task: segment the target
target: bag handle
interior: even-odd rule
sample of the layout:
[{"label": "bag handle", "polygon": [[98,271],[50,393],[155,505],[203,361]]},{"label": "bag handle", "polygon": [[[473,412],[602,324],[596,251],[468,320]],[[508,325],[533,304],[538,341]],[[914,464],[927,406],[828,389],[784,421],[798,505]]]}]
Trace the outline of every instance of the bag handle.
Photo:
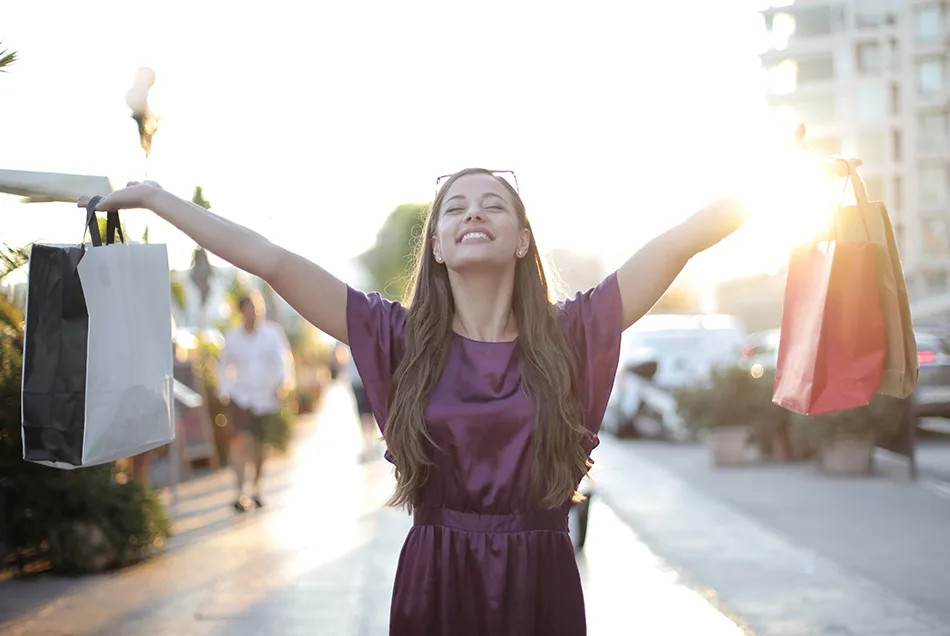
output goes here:
[{"label": "bag handle", "polygon": [[120,243],[124,243],[124,237],[119,219],[119,215],[118,211],[111,211],[107,213],[106,245],[109,245],[115,243],[116,234],[117,235]]},{"label": "bag handle", "polygon": [[[865,230],[867,240],[870,240],[870,232],[864,214],[864,210],[870,210],[870,203],[865,184],[858,173],[857,168],[853,166],[848,162],[842,159],[848,165],[848,172],[838,203],[838,209],[840,210],[847,188],[850,183],[854,192],[857,210],[858,215]],[[834,213],[832,220],[832,235],[834,240],[837,241],[837,226],[838,214]]]},{"label": "bag handle", "polygon": [[[96,207],[103,197],[99,195],[95,195],[88,201],[87,208],[86,229],[89,233],[94,247],[102,247],[102,238],[100,232],[96,215]],[[108,211],[107,216],[106,245],[114,244],[117,233],[120,242],[124,242],[124,238],[119,219],[118,211]],[[83,237],[85,239],[85,230]]]},{"label": "bag handle", "polygon": [[855,200],[859,206],[869,207],[870,203],[865,183],[859,174],[857,168],[850,163],[842,159],[848,166],[848,176],[845,185],[845,189],[849,181],[855,194]]}]

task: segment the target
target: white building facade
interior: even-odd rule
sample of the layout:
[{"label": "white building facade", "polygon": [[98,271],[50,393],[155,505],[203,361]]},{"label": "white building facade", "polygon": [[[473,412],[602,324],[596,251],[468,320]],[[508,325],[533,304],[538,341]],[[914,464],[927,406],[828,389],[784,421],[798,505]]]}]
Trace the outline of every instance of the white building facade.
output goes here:
[{"label": "white building facade", "polygon": [[866,162],[861,171],[872,199],[884,200],[894,223],[916,318],[950,319],[950,88],[947,57],[950,29],[948,2],[929,0],[783,0],[761,10],[769,36],[769,48],[760,56],[767,78],[770,109],[778,115],[806,123],[811,144],[831,153],[860,157]]}]

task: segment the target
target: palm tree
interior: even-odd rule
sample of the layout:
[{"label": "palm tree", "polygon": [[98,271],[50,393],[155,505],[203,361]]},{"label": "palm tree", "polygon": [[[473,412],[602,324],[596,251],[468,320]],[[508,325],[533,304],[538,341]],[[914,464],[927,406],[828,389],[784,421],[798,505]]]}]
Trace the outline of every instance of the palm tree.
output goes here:
[{"label": "palm tree", "polygon": [[[12,248],[3,244],[0,248],[0,282],[5,277],[29,262],[29,248]],[[22,312],[11,302],[0,296],[0,333],[5,329],[12,329],[14,334],[19,334],[22,329]]]},{"label": "palm tree", "polygon": [[[6,67],[12,65],[16,61],[17,57],[17,53],[14,51],[9,51],[8,49],[0,50],[0,72],[6,72]],[[1,40],[0,44],[2,44]]]},{"label": "palm tree", "polygon": [[0,247],[0,281],[4,278],[27,263],[29,260],[29,247],[16,248],[4,245]]},{"label": "palm tree", "polygon": [[[0,248],[0,281],[7,276],[24,265],[29,261],[29,248],[12,248],[3,244]],[[16,330],[23,328],[18,309],[11,303],[0,297],[0,328],[12,329]],[[15,62],[17,58],[17,53],[4,48],[0,53],[0,72],[6,72],[6,68]]]}]

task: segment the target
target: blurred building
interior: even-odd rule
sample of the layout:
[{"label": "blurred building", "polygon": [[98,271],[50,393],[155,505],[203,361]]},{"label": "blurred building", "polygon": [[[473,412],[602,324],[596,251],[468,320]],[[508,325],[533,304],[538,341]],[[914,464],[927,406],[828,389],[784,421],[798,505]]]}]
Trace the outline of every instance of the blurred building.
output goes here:
[{"label": "blurred building", "polygon": [[27,297],[27,282],[19,282],[12,284],[7,284],[0,281],[0,295],[21,308],[25,308]]},{"label": "blurred building", "polygon": [[863,158],[862,172],[871,198],[885,200],[894,224],[916,316],[924,318],[950,317],[950,87],[947,56],[950,30],[950,15],[945,2],[926,0],[784,0],[762,10],[770,46],[761,56],[767,82],[770,108],[778,115],[807,124],[809,142],[827,152]]},{"label": "blurred building", "polygon": [[735,316],[741,320],[747,331],[754,332],[780,327],[781,323],[786,277],[786,271],[773,274],[763,274],[729,280],[718,285],[715,294],[715,304],[717,312]]},{"label": "blurred building", "polygon": [[[202,306],[198,289],[191,277],[191,269],[170,271],[171,284],[180,286],[183,303],[179,304],[173,295],[172,312],[176,324],[179,328],[193,330],[208,328],[229,317],[236,309],[231,291],[236,280],[242,289],[255,289],[260,292],[264,300],[268,319],[278,322],[286,331],[291,332],[298,328],[303,319],[296,310],[279,295],[268,290],[263,281],[229,264],[212,266],[212,274],[207,302]],[[368,276],[356,259],[331,264],[329,271],[349,284],[361,289],[369,289]]]},{"label": "blurred building", "polygon": [[301,318],[293,308],[278,295],[269,293],[263,281],[231,265],[213,266],[207,302],[202,306],[199,292],[191,277],[191,269],[170,271],[170,279],[173,286],[178,285],[181,289],[181,298],[184,302],[180,304],[173,294],[172,313],[178,327],[184,329],[199,329],[210,328],[231,316],[237,309],[232,292],[232,287],[236,281],[241,288],[249,291],[253,289],[261,293],[264,300],[268,319],[279,322],[285,330],[292,330]]}]

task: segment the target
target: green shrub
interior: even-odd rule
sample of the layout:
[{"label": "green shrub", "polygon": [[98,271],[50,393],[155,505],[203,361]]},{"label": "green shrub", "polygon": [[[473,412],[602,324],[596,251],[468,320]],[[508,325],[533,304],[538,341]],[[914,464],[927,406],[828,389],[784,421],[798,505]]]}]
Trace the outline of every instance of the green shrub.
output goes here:
[{"label": "green shrub", "polygon": [[771,402],[774,375],[765,372],[757,378],[747,369],[740,366],[727,366],[713,369],[705,382],[676,391],[678,411],[690,429],[697,430],[710,428],[748,425],[761,427],[764,431],[780,425],[785,416],[785,411]]},{"label": "green shrub", "polygon": [[868,406],[820,415],[808,416],[793,413],[790,417],[791,435],[814,451],[825,443],[837,438],[854,437],[868,437],[875,440],[895,433],[900,426],[904,411],[904,402],[896,398],[876,394]]},{"label": "green shrub", "polygon": [[145,556],[171,535],[171,524],[155,492],[116,470],[113,464],[63,471],[22,460],[20,395],[23,337],[23,324],[19,309],[0,299],[0,406],[0,557],[4,557],[7,564],[20,561],[24,555],[45,555],[56,569],[64,571],[88,571],[124,565]]}]

